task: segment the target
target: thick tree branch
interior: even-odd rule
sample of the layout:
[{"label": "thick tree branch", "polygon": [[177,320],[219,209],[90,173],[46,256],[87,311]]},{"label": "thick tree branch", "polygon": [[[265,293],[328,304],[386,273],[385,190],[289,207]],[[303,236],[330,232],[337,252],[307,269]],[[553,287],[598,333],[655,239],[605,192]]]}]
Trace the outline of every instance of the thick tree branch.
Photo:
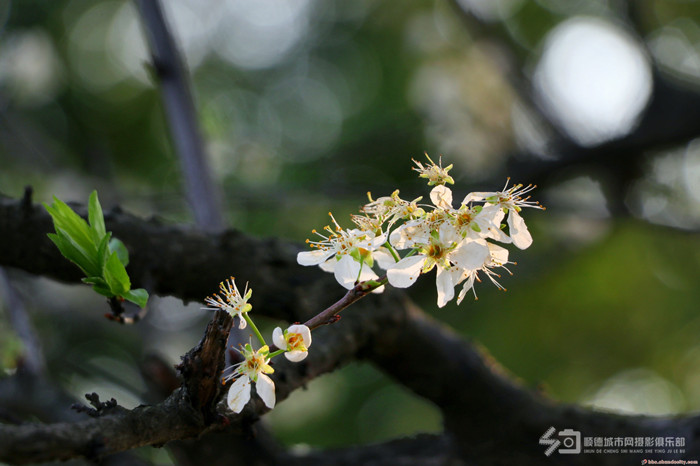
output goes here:
[{"label": "thick tree branch", "polygon": [[[700,456],[700,421],[697,417],[665,418],[614,415],[557,403],[522,386],[506,373],[484,352],[420,312],[401,293],[389,291],[357,302],[338,325],[323,326],[315,333],[314,349],[306,360],[294,367],[281,357],[274,374],[279,401],[284,399],[291,391],[319,375],[358,357],[366,357],[420,396],[434,402],[443,413],[447,432],[453,436],[463,458],[491,458],[497,463],[541,464],[544,452],[537,439],[551,426],[576,429],[589,436],[677,436],[686,439],[686,457]],[[328,297],[328,290],[340,289],[331,277],[313,268],[303,268],[294,263],[298,247],[279,240],[260,240],[235,232],[206,235],[114,212],[107,216],[107,227],[126,243],[133,257],[129,270],[136,283],[149,276],[157,292],[194,300],[206,295],[222,276],[239,273],[254,286],[256,301],[254,312],[292,321],[303,321],[341,296]],[[183,390],[178,391],[161,405],[138,408],[123,415],[120,421],[107,416],[70,426],[1,427],[2,448],[18,448],[40,432],[48,446],[66,445],[58,441],[68,428],[83,441],[70,447],[81,454],[91,455],[195,436],[210,429],[201,411],[182,401]],[[0,265],[11,266],[60,279],[77,281],[80,275],[60,255],[44,235],[52,226],[43,209],[22,207],[19,202],[0,198]],[[227,417],[234,429],[246,425],[267,410],[256,396],[240,416]],[[567,464],[614,464],[616,455],[562,455],[550,458],[553,465],[564,456]],[[99,432],[120,435],[121,430],[133,429],[111,444]],[[149,417],[143,425],[139,424],[141,417]]]},{"label": "thick tree branch", "polygon": [[[369,358],[385,371],[417,394],[434,402],[443,412],[446,429],[456,437],[463,457],[474,460],[490,458],[500,464],[541,464],[543,460],[543,449],[538,443],[539,437],[551,426],[561,429],[568,428],[580,431],[582,436],[621,437],[683,437],[687,444],[683,459],[700,456],[700,415],[675,418],[621,415],[595,411],[572,405],[559,404],[539,393],[525,388],[511,376],[483,349],[469,343],[413,306],[410,302],[406,302],[403,324],[388,328],[382,339],[377,341]],[[620,458],[616,455],[557,455],[548,459],[548,464],[619,464]],[[635,461],[656,456],[644,454],[625,457]]]},{"label": "thick tree branch", "polygon": [[[194,438],[209,432],[224,429],[228,432],[239,433],[247,431],[251,423],[268,410],[256,396],[239,415],[234,415],[222,405],[214,406],[215,412],[205,413],[202,400],[209,395],[202,395],[210,381],[220,385],[217,375],[210,377],[206,371],[199,375],[192,373],[200,367],[210,367],[206,360],[210,351],[216,352],[216,339],[221,332],[222,316],[215,315],[201,343],[183,359],[183,366],[195,365],[183,372],[189,377],[184,384],[162,403],[152,406],[141,406],[129,411],[121,408],[90,419],[69,423],[43,424],[30,424],[15,426],[0,425],[0,461],[16,464],[66,459],[81,456],[96,459],[113,453],[147,445],[161,445],[170,441]],[[355,359],[357,354],[377,338],[387,323],[373,316],[384,313],[378,306],[383,300],[367,301],[365,312],[343,320],[344,325],[328,327],[329,330],[317,336],[314,345],[319,350],[311,352],[305,362],[294,364],[283,358],[276,360],[274,377],[278,402],[286,399],[292,391],[305,385],[315,378]],[[226,315],[222,325],[230,324],[230,318]],[[193,390],[192,385],[197,379],[200,383]],[[224,350],[226,345],[220,344],[220,351]]]},{"label": "thick tree branch", "polygon": [[[453,437],[446,435],[434,435],[422,434],[414,437],[398,439],[376,444],[359,447],[325,450],[293,455],[284,459],[284,464],[304,466],[341,465],[351,466],[355,465],[372,466],[386,465],[417,466],[465,466],[473,463],[467,463],[457,455]],[[488,464],[482,462],[472,464]]]}]

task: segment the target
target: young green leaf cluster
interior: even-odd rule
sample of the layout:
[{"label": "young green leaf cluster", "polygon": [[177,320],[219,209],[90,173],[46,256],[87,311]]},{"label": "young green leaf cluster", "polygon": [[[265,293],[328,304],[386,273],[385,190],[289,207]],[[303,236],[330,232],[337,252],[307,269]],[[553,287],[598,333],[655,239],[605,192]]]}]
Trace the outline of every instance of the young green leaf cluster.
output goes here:
[{"label": "young green leaf cluster", "polygon": [[53,205],[43,204],[52,218],[56,233],[48,235],[64,257],[78,266],[86,276],[82,282],[92,285],[94,291],[106,297],[130,301],[144,308],[148,299],[148,293],[143,289],[131,289],[131,283],[125,268],[129,261],[128,252],[122,241],[111,237],[111,232],[106,232],[103,214],[96,191],[93,191],[89,198],[88,213],[89,224],[66,204],[54,196]]}]

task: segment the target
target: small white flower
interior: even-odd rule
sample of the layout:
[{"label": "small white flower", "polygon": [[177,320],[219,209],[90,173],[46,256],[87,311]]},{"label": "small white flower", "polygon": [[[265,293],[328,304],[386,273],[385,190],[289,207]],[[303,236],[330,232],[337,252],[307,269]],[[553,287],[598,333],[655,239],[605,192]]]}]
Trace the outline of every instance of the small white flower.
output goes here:
[{"label": "small white flower", "polygon": [[387,278],[389,283],[398,288],[407,288],[414,283],[420,274],[428,272],[437,266],[436,284],[438,296],[438,306],[442,307],[454,297],[454,289],[453,274],[449,272],[452,266],[450,262],[452,254],[457,246],[456,238],[449,230],[435,232],[431,234],[427,243],[415,245],[420,249],[416,254],[404,258],[387,270]]},{"label": "small white flower", "polygon": [[430,158],[426,152],[425,155],[430,164],[424,166],[419,162],[413,159],[412,159],[416,166],[412,169],[418,172],[420,178],[426,178],[429,180],[428,185],[431,186],[435,185],[454,184],[454,179],[447,173],[454,166],[451,164],[443,169],[440,156],[439,164],[435,164]]},{"label": "small white flower", "polygon": [[423,209],[419,207],[417,203],[423,197],[419,197],[411,201],[402,200],[399,196],[399,190],[395,190],[390,196],[381,197],[376,200],[372,200],[371,193],[367,193],[370,202],[360,209],[363,214],[370,215],[382,222],[389,220],[388,224],[390,228],[397,220],[408,220],[422,216],[424,213]]},{"label": "small white flower", "polygon": [[462,238],[483,239],[489,238],[503,242],[511,242],[510,238],[500,229],[500,223],[505,214],[500,206],[470,206],[463,203],[458,210],[452,207],[453,200],[452,191],[446,185],[437,185],[431,191],[430,196],[433,203],[437,208],[426,218],[430,219],[429,224],[432,229],[443,228],[443,224],[450,224]]},{"label": "small white flower", "polygon": [[239,321],[239,328],[244,329],[247,325],[246,321],[243,317],[243,314],[248,312],[252,309],[252,305],[247,302],[252,295],[252,289],[248,289],[247,282],[243,296],[239,291],[235,283],[234,277],[220,283],[220,292],[223,296],[223,298],[217,294],[210,297],[205,298],[205,301],[210,307],[204,309],[212,310],[221,309],[227,312],[233,317],[238,315]]},{"label": "small white flower", "polygon": [[436,207],[446,210],[451,210],[452,206],[453,198],[451,189],[444,185],[437,185],[431,190],[430,195],[431,200]]},{"label": "small white flower", "polygon": [[473,293],[476,299],[478,299],[474,288],[475,282],[479,281],[478,272],[483,271],[486,275],[497,288],[505,291],[505,288],[495,279],[501,277],[491,269],[500,267],[504,268],[508,273],[512,275],[511,271],[505,265],[509,263],[508,258],[509,253],[507,249],[491,243],[485,243],[488,247],[488,254],[482,264],[473,263],[471,268],[465,268],[461,269],[461,276],[455,278],[455,284],[466,281],[457,299],[457,304],[460,304],[470,289]]},{"label": "small white flower", "polygon": [[519,212],[524,207],[536,208],[545,210],[545,208],[535,201],[530,201],[530,196],[523,197],[523,195],[535,189],[536,185],[527,185],[517,184],[507,189],[510,179],[508,179],[502,191],[496,192],[478,192],[468,194],[461,204],[468,204],[474,201],[484,201],[486,206],[497,206],[508,211],[508,218],[509,234],[512,241],[515,246],[521,249],[525,249],[531,245],[533,240]]},{"label": "small white flower", "polygon": [[241,354],[245,357],[244,361],[233,366],[233,373],[226,377],[223,381],[225,383],[230,380],[234,379],[235,381],[229,389],[227,397],[227,403],[230,409],[236,413],[240,413],[250,399],[251,386],[251,382],[256,382],[256,390],[258,394],[268,408],[274,408],[276,400],[275,397],[275,386],[273,381],[266,374],[274,373],[274,369],[269,365],[269,348],[266,344],[257,351],[253,350],[250,344],[246,344]]},{"label": "small white flower", "polygon": [[273,332],[273,342],[278,348],[286,350],[284,354],[287,359],[293,362],[298,362],[306,358],[308,354],[308,349],[312,341],[310,328],[304,325],[297,324],[289,327],[287,330],[283,331],[280,327],[276,327]]},{"label": "small white flower", "polygon": [[[336,229],[326,226],[328,237],[314,230],[311,231],[321,237],[322,241],[306,241],[312,247],[318,250],[297,253],[297,263],[304,266],[319,265],[322,270],[333,273],[337,281],[347,289],[352,289],[358,281],[374,280],[379,277],[371,269],[373,262],[373,251],[377,250],[386,240],[385,236],[375,236],[374,232],[357,229],[345,230],[340,227],[331,214]],[[383,286],[372,291],[380,294],[384,288]]]}]

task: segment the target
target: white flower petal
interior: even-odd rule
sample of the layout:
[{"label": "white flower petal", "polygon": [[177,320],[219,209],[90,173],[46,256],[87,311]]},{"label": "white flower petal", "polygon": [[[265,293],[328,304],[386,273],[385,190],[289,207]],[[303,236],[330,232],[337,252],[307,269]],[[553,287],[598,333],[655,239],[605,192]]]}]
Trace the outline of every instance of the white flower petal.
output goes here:
[{"label": "white flower petal", "polygon": [[460,243],[451,256],[452,261],[459,267],[468,270],[473,270],[481,268],[486,262],[490,255],[486,241],[482,240],[475,240],[467,239]]},{"label": "white flower petal", "polygon": [[452,208],[452,204],[453,198],[451,189],[444,185],[437,185],[431,190],[430,195],[431,200],[435,206],[446,210]]},{"label": "white flower petal", "polygon": [[419,220],[408,222],[399,227],[390,234],[390,243],[397,249],[404,249],[413,247],[416,243],[428,243],[430,238],[430,230],[423,221]]},{"label": "white flower petal", "polygon": [[473,192],[475,193],[470,193],[466,196],[462,202],[462,204],[467,204],[473,201],[482,201],[490,197],[497,195],[497,193],[493,192]]},{"label": "white flower petal", "polygon": [[387,270],[387,277],[390,284],[398,288],[407,288],[413,284],[421,273],[421,269],[426,259],[426,257],[422,255],[415,255],[403,259],[397,263],[391,268]]},{"label": "white flower petal", "polygon": [[297,333],[301,335],[305,346],[308,348],[312,342],[311,330],[305,325],[300,324],[296,324],[288,327],[288,333]]},{"label": "white flower petal", "polygon": [[445,306],[454,296],[454,291],[453,276],[450,271],[438,266],[436,281],[437,291],[437,303],[440,308]]},{"label": "white flower petal", "polygon": [[239,329],[245,329],[247,325],[247,321],[242,317],[242,314],[238,314],[239,320]]},{"label": "white flower petal", "polygon": [[392,255],[387,248],[381,248],[373,252],[373,256],[375,263],[379,265],[379,267],[385,270],[397,263]]},{"label": "white flower petal", "polygon": [[378,278],[377,274],[370,268],[366,265],[363,265],[361,273],[360,271],[359,279],[360,281],[375,280]]},{"label": "white flower petal", "polygon": [[272,336],[272,340],[275,346],[276,346],[280,349],[286,349],[287,347],[287,342],[284,337],[283,331],[280,327],[276,327],[273,331]]},{"label": "white flower petal", "polygon": [[465,283],[457,299],[457,304],[460,305],[466,294],[471,288],[473,290],[474,285],[475,281],[476,273],[472,274],[472,276],[471,274]]},{"label": "white flower petal", "polygon": [[481,231],[480,236],[485,238],[489,238],[504,243],[508,243],[512,242],[511,238],[501,230],[500,226],[505,214],[500,206],[494,205],[484,207],[475,218],[475,222],[478,224]]},{"label": "white flower petal", "polygon": [[238,377],[229,389],[227,397],[227,404],[232,411],[239,414],[250,399],[251,386],[249,377],[245,375]]},{"label": "white flower petal", "polygon": [[298,264],[305,266],[318,265],[326,261],[330,256],[334,254],[334,250],[327,250],[317,249],[319,250],[301,252],[297,254],[297,260]]},{"label": "white flower petal", "polygon": [[502,247],[488,242],[489,252],[490,250],[491,263],[495,264],[500,265],[506,264],[508,261],[509,253],[508,249]]},{"label": "white flower petal", "polygon": [[511,237],[515,246],[521,249],[526,249],[532,244],[533,240],[524,221],[515,209],[510,209],[508,217],[508,223]]},{"label": "white flower petal", "polygon": [[293,351],[289,351],[284,353],[285,356],[289,361],[294,362],[299,362],[306,358],[308,355],[308,351],[303,351],[295,350]]},{"label": "white flower petal", "polygon": [[505,216],[505,213],[502,207],[498,205],[485,205],[479,213],[477,217],[484,217],[488,218],[490,222],[499,227],[502,221]]},{"label": "white flower petal", "polygon": [[360,263],[355,260],[351,255],[345,255],[335,264],[334,273],[335,277],[339,284],[348,290],[353,288],[355,286],[355,282],[358,278],[360,270]]},{"label": "white flower petal", "polygon": [[[387,241],[387,235],[388,234],[384,233],[383,234],[372,239],[369,243],[370,248],[368,249],[374,250],[378,249],[381,246]],[[366,234],[372,234],[373,236],[373,233],[369,232]]]},{"label": "white flower petal", "polygon": [[330,259],[323,263],[319,264],[319,266],[323,271],[331,273],[334,273],[336,265],[338,261],[334,258],[336,257],[331,257]]},{"label": "white flower petal", "polygon": [[262,373],[257,375],[256,390],[258,394],[268,408],[274,408],[276,400],[275,397],[275,386],[273,381],[266,375]]}]

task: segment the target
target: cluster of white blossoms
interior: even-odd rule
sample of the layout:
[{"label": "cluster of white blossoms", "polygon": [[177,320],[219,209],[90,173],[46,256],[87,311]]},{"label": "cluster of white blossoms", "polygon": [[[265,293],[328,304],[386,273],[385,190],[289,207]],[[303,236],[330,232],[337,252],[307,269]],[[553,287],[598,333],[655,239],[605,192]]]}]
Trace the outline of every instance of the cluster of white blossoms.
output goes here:
[{"label": "cluster of white blossoms", "polygon": [[[325,271],[334,273],[336,280],[347,289],[352,289],[356,284],[370,280],[402,288],[410,287],[420,275],[436,269],[437,303],[441,308],[455,296],[455,286],[463,285],[457,299],[458,305],[470,289],[475,295],[474,286],[483,274],[500,289],[504,289],[497,280],[500,276],[495,270],[502,268],[508,272],[508,250],[494,243],[513,244],[522,250],[532,245],[532,238],[520,213],[524,207],[545,209],[527,195],[536,186],[519,184],[508,187],[508,181],[501,191],[469,193],[456,208],[453,204],[453,193],[447,184],[455,184],[448,172],[452,165],[443,168],[442,163],[436,164],[426,155],[430,164],[424,165],[414,160],[416,165],[413,169],[433,187],[430,193],[431,204],[420,204],[420,197],[411,201],[400,199],[398,190],[387,196],[374,200],[368,193],[370,202],[360,209],[362,215],[351,216],[356,228],[343,230],[332,216],[334,227],[325,227],[327,235],[312,231],[321,238],[316,241],[306,240],[314,250],[297,254],[297,262],[302,265],[318,265]],[[380,279],[373,269],[375,265],[387,271],[385,279]],[[377,286],[373,292],[383,292],[383,286]],[[402,259],[397,252],[406,250]]]},{"label": "cluster of white blossoms", "polygon": [[240,413],[251,397],[251,384],[256,383],[256,391],[267,407],[274,408],[275,404],[275,384],[267,374],[275,372],[270,363],[271,358],[283,353],[287,359],[293,362],[303,361],[308,354],[308,348],[312,343],[311,332],[308,326],[296,324],[283,331],[279,326],[273,330],[272,340],[277,349],[272,352],[248,314],[253,306],[247,302],[253,292],[246,287],[243,296],[238,290],[233,277],[220,284],[220,291],[223,297],[216,294],[204,300],[212,307],[204,308],[210,310],[220,309],[227,312],[233,317],[238,317],[240,321],[239,329],[245,328],[249,323],[262,346],[256,351],[249,342],[239,351],[244,360],[232,366],[232,372],[221,381],[225,384],[230,381],[235,380],[228,390],[227,403],[230,409],[236,413]]}]

